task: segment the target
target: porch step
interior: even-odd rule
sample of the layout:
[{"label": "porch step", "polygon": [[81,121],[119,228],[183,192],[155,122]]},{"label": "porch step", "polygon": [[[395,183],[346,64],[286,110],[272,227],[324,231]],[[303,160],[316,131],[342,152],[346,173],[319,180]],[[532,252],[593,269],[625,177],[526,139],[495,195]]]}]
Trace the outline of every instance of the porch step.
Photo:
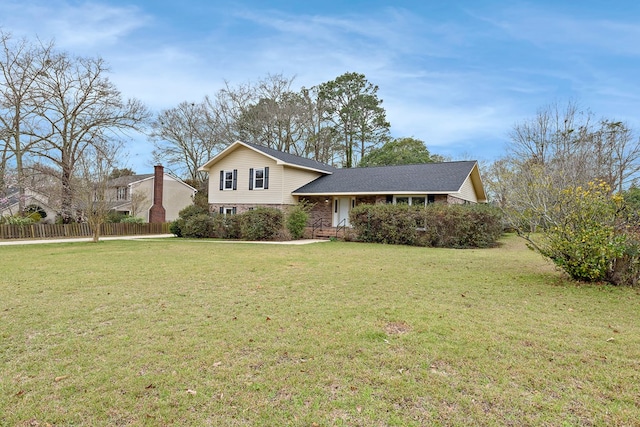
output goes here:
[{"label": "porch step", "polygon": [[311,227],[307,227],[305,231],[307,232],[304,234],[310,238],[324,239],[337,238],[341,239],[345,237],[345,229],[341,228],[338,232],[336,227],[330,227],[316,228],[314,231]]}]

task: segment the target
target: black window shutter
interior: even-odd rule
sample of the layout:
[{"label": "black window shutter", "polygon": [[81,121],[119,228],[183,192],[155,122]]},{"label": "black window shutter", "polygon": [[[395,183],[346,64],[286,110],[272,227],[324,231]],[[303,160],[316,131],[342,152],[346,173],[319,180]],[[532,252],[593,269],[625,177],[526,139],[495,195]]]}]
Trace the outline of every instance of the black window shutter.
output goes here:
[{"label": "black window shutter", "polygon": [[236,207],[233,207],[232,210],[232,214],[234,214],[235,216],[236,212]]},{"label": "black window shutter", "polygon": [[269,167],[265,167],[264,170],[264,184],[263,188],[266,189],[270,188],[269,187]]},{"label": "black window shutter", "polygon": [[249,170],[249,190],[253,190],[253,186],[254,170],[255,169],[251,168]]},{"label": "black window shutter", "polygon": [[220,173],[220,188],[218,189],[223,190],[224,188],[224,171],[221,170]]},{"label": "black window shutter", "polygon": [[233,190],[237,190],[237,169],[234,169],[233,172]]},{"label": "black window shutter", "polygon": [[389,203],[393,203],[393,196],[391,195],[387,195],[386,198],[386,203],[391,204]]},{"label": "black window shutter", "polygon": [[219,208],[219,213],[222,214],[224,214],[224,208],[222,207]]}]

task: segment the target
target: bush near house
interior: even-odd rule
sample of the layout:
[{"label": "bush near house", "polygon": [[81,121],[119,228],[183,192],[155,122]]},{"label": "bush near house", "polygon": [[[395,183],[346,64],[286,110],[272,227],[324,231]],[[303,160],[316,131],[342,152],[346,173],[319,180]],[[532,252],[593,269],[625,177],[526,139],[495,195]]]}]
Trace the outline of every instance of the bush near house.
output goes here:
[{"label": "bush near house", "polygon": [[272,208],[258,207],[239,215],[240,230],[242,239],[251,240],[276,240],[279,235],[281,235],[283,229],[284,215],[280,209]]},{"label": "bush near house", "polygon": [[400,204],[396,205],[388,204],[379,204],[375,205],[364,204],[354,207],[350,214],[350,221],[355,231],[358,240],[365,242],[393,244],[418,245],[418,225],[420,221],[420,211],[417,207],[413,207],[406,204]]},{"label": "bush near house", "polygon": [[240,239],[241,237],[240,223],[241,215],[230,215],[228,216],[216,214],[213,217],[214,225],[214,229],[212,237],[224,239]]},{"label": "bush near house", "polygon": [[357,239],[365,242],[437,247],[462,248],[489,247],[494,245],[503,231],[500,211],[488,205],[450,205],[437,203],[422,207],[384,204],[374,205],[363,204],[355,207],[350,213],[350,221],[356,233]]},{"label": "bush near house", "polygon": [[292,239],[301,239],[303,236],[305,228],[309,219],[309,213],[313,205],[305,201],[303,201],[288,209],[286,216],[286,225],[287,229],[290,234]]},{"label": "bush near house", "polygon": [[259,207],[241,214],[233,215],[210,214],[207,209],[197,205],[191,205],[179,212],[179,218],[171,223],[170,231],[178,237],[199,238],[212,238],[258,240],[281,240],[284,233],[284,214],[280,209]]},{"label": "bush near house", "polygon": [[[186,224],[187,220],[188,220],[192,217],[199,215],[204,215],[208,216],[208,209],[198,204],[194,204],[186,207],[179,212],[179,218],[171,223],[169,228],[170,232],[174,234],[178,237],[190,237],[182,234]],[[198,228],[195,223],[191,224],[192,229]],[[210,237],[208,236],[201,236],[204,237]]]},{"label": "bush near house", "polygon": [[207,213],[203,213],[199,214],[193,215],[184,220],[184,225],[181,226],[181,232],[182,236],[190,238],[204,238],[211,237],[214,233],[215,226],[213,218]]}]

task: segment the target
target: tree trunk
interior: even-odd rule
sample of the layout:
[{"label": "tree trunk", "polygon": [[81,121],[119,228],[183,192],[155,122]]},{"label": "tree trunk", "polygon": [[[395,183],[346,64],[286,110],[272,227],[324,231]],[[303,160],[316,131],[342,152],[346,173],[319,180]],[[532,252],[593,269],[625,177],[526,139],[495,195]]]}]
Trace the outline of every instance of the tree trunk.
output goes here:
[{"label": "tree trunk", "polygon": [[71,179],[72,174],[71,169],[68,165],[63,165],[62,169],[61,182],[61,188],[62,192],[61,197],[61,216],[63,224],[69,224],[75,221],[73,213],[73,193]]}]

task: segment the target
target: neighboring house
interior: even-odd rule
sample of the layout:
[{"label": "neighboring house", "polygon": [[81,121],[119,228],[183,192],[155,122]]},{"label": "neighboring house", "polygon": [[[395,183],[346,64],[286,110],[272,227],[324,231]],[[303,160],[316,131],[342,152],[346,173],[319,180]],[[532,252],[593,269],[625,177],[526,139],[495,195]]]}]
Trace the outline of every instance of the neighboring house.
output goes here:
[{"label": "neighboring house", "polygon": [[[26,187],[24,198],[24,208],[30,212],[38,211],[41,214],[43,223],[54,223],[56,218],[57,213],[55,208],[51,206],[52,204],[49,197],[37,191]],[[11,216],[19,213],[19,202],[20,196],[18,188],[10,188],[6,191],[7,197],[0,197],[0,216]]]},{"label": "neighboring house", "polygon": [[212,211],[227,214],[240,213],[258,206],[268,206],[283,209],[302,200],[312,202],[311,223],[321,220],[325,226],[349,225],[348,215],[351,209],[360,203],[406,203],[414,205],[436,202],[457,203],[486,203],[486,195],[476,161],[450,162],[365,168],[338,169],[320,162],[252,144],[237,141],[221,152],[199,169],[209,173],[209,204]]},{"label": "neighboring house", "polygon": [[[165,173],[162,166],[156,166],[154,174],[135,175],[118,177],[109,181],[106,198],[112,201],[111,208],[117,212],[142,218],[146,222],[169,222],[178,218],[179,211],[192,204],[196,189],[177,178]],[[155,218],[153,214],[154,209],[158,212]],[[161,211],[165,211],[162,218]]]}]

